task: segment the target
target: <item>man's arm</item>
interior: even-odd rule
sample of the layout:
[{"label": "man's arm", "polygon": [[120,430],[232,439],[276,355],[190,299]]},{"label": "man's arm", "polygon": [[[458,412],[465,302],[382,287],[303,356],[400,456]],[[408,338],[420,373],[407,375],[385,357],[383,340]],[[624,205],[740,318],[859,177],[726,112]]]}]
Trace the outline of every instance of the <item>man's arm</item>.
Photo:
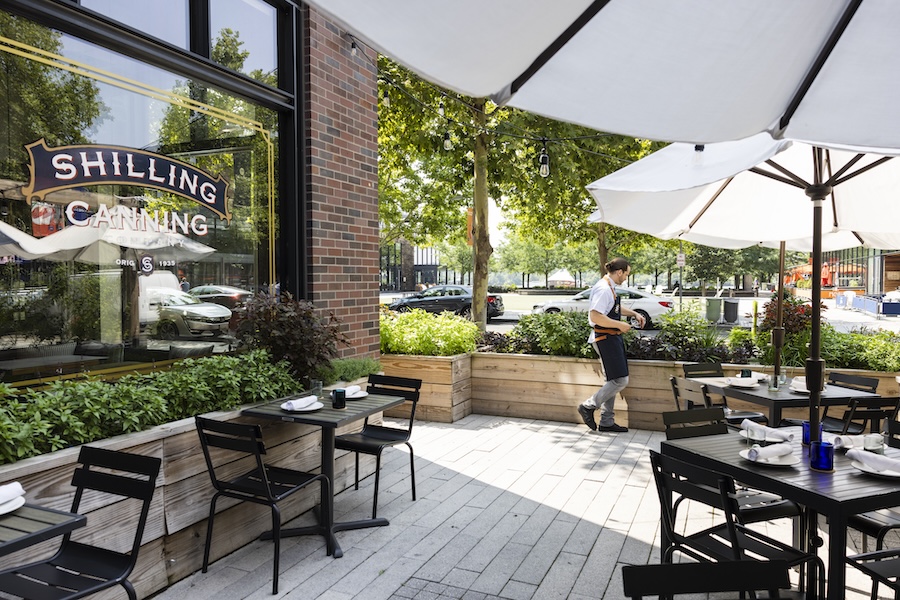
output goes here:
[{"label": "man's arm", "polygon": [[[617,321],[595,310],[590,310],[590,318],[591,322],[602,327],[618,329],[623,332],[627,332],[632,328],[629,324],[623,321]],[[621,309],[624,315],[625,309]]]}]

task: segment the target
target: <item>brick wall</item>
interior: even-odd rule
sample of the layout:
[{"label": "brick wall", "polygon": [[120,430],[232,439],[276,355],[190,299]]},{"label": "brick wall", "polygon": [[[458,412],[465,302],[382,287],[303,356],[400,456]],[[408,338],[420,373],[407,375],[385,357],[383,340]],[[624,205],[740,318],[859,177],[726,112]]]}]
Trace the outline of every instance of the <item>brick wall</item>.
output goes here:
[{"label": "brick wall", "polygon": [[309,288],[312,302],[319,307],[330,310],[341,320],[352,345],[342,350],[342,356],[379,356],[378,306],[379,280],[377,174],[377,70],[373,51],[367,59],[361,46],[356,57],[352,56],[350,42],[342,30],[309,9],[305,36],[309,59],[306,89],[309,112],[306,117],[309,136],[307,170],[307,191],[311,220],[308,225]]}]

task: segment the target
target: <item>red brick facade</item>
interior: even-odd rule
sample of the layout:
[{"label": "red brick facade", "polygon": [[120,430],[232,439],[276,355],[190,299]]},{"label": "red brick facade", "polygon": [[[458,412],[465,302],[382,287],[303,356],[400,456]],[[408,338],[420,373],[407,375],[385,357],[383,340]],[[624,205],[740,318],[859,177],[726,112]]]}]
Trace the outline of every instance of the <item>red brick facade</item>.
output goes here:
[{"label": "red brick facade", "polygon": [[342,30],[310,9],[306,23],[306,39],[309,61],[305,86],[309,111],[306,117],[308,131],[307,190],[311,219],[307,226],[310,299],[316,306],[330,310],[341,320],[352,345],[342,350],[342,356],[379,356],[379,236],[377,173],[377,70],[374,54],[370,49],[368,59],[360,48],[356,57],[351,55],[351,42]]}]

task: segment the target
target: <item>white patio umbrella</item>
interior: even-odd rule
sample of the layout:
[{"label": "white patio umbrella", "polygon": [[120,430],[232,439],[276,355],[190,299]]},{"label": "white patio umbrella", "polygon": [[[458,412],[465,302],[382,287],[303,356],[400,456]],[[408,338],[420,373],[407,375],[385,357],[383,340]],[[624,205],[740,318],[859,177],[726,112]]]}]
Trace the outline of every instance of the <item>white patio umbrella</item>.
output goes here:
[{"label": "white patio umbrella", "polygon": [[[774,141],[765,133],[744,140],[699,146],[676,143],[587,186],[599,208],[590,218],[667,239],[679,238],[713,246],[738,248],[752,245],[781,246],[783,262],[784,247],[813,252],[813,274],[820,273],[822,248],[836,249],[860,246],[887,249],[900,247],[900,162],[885,157],[819,149],[805,144]],[[823,365],[819,353],[821,281],[813,277],[813,329],[806,375],[811,391],[810,421],[817,423]],[[780,305],[782,291],[779,283],[779,327],[774,338],[777,374],[783,338]],[[828,218],[826,232],[822,226],[822,209]]]},{"label": "white patio umbrella", "polygon": [[33,259],[40,258],[43,254],[44,247],[39,239],[12,226],[5,222],[0,221],[0,256],[5,256],[14,255],[24,259]]},{"label": "white patio umbrella", "polygon": [[900,36],[896,35],[900,4],[891,0],[729,0],[568,0],[549,4],[546,0],[459,0],[439,5],[419,0],[308,0],[310,4],[347,29],[353,36],[431,81],[471,97],[489,97],[527,111],[605,131],[659,140],[705,143],[741,139],[767,130],[777,137],[890,153],[900,148],[900,111],[896,110],[900,81],[895,75],[900,59]]}]

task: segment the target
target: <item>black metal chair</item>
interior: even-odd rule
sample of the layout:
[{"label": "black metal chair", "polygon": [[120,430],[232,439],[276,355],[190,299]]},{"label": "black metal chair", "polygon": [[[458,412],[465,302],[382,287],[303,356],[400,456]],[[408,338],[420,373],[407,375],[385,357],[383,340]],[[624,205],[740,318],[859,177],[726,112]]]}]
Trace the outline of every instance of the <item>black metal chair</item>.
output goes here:
[{"label": "black metal chair", "polygon": [[[85,446],[81,448],[78,461],[81,466],[76,469],[71,483],[76,489],[71,511],[77,513],[86,491],[92,494],[96,492],[126,498],[140,503],[141,507],[134,525],[134,539],[128,551],[122,552],[94,545],[73,541],[71,533],[64,536],[59,551],[51,558],[0,572],[0,591],[24,598],[39,600],[56,600],[81,598],[118,585],[123,586],[130,600],[136,600],[136,592],[128,579],[136,564],[161,462],[159,458]],[[103,530],[110,527],[110,523],[98,520],[95,524],[89,517],[88,528],[96,532],[96,539],[103,539]],[[118,510],[117,515],[131,514]]]},{"label": "black metal chair", "polygon": [[687,410],[693,410],[703,408],[711,408],[711,401],[707,386],[703,384],[684,378],[674,377],[673,375],[670,380],[676,407],[678,411]]},{"label": "black metal chair", "polygon": [[[748,560],[735,561],[711,563],[706,562],[650,565],[626,565],[622,567],[623,591],[626,597],[636,600],[651,596],[670,598],[674,595],[725,592],[748,593],[752,599],[757,597],[754,592],[790,589],[789,565],[786,561],[778,560],[763,562]],[[793,592],[779,592],[777,596],[766,596],[782,598],[806,598],[805,594]]]},{"label": "black metal chair", "polygon": [[[849,418],[852,403],[848,403],[841,418],[828,415],[830,408],[839,409],[845,407],[841,406],[832,407],[824,406],[820,420],[824,432],[855,435],[864,433],[867,420],[862,423],[858,423]],[[830,372],[827,377],[827,384],[834,386],[877,394],[878,378],[835,372]],[[800,426],[802,419],[782,419],[781,426]],[[864,413],[860,413],[859,419],[862,420]],[[871,431],[878,431],[874,427]]]},{"label": "black metal chair", "polygon": [[[729,408],[726,396],[722,395],[718,395],[714,398],[710,395],[710,404],[707,406],[720,406],[724,409],[727,422],[732,425],[738,425],[746,419],[756,422],[763,423],[768,423],[767,417],[762,412],[746,410],[734,410]],[[725,377],[724,372],[720,363],[687,363],[683,365],[683,370],[686,378],[709,377]]]},{"label": "black metal chair", "polygon": [[[849,516],[847,526],[863,533],[862,544],[863,553],[868,552],[868,537],[874,537],[876,541],[876,550],[882,550],[885,536],[892,530],[900,528],[900,508],[888,508]],[[886,424],[885,440],[888,445],[895,448],[900,448],[900,422],[890,419]]]},{"label": "black metal chair", "polygon": [[[314,482],[319,481],[325,498],[331,499],[331,483],[326,476],[266,465],[262,458],[266,451],[262,438],[261,429],[258,425],[218,421],[197,416],[195,422],[212,484],[216,491],[211,500],[202,568],[203,573],[207,572],[209,560],[217,500],[222,496],[263,505],[270,507],[272,519],[272,538],[274,542],[273,579],[273,595],[278,593],[281,517],[279,503]],[[319,522],[319,532],[327,538],[328,554],[332,554],[329,517],[330,511],[323,508],[320,513],[325,522]]]},{"label": "black metal chair", "polygon": [[401,396],[411,403],[408,424],[406,428],[369,424],[367,417],[360,432],[336,436],[334,448],[354,452],[355,456],[355,490],[359,488],[359,454],[374,455],[376,459],[372,519],[376,518],[379,485],[381,454],[385,448],[404,444],[409,448],[411,477],[412,499],[416,501],[414,454],[410,441],[422,380],[373,374],[368,377],[367,393]]},{"label": "black metal chair", "polygon": [[[797,518],[797,531],[802,531],[805,515],[801,507],[796,503],[776,495],[749,488],[742,485],[737,487],[737,500],[743,523],[750,523],[767,521],[779,518]],[[662,414],[666,436],[668,440],[720,434],[729,432],[721,406],[683,411],[666,412]],[[675,502],[676,506],[681,498]]]},{"label": "black metal chair", "polygon": [[[661,512],[661,525],[664,535],[671,543],[663,549],[662,562],[670,563],[676,551],[700,562],[723,562],[749,559],[786,561],[789,566],[814,566],[816,570],[812,574],[818,583],[818,597],[824,597],[824,565],[814,552],[807,552],[790,546],[746,527],[738,502],[733,477],[710,471],[651,450],[650,454],[653,473],[660,500]],[[676,507],[678,498],[688,499],[718,510],[724,515],[724,522],[701,529],[684,531],[676,520]],[[801,591],[804,584],[804,577],[801,569]]]}]

